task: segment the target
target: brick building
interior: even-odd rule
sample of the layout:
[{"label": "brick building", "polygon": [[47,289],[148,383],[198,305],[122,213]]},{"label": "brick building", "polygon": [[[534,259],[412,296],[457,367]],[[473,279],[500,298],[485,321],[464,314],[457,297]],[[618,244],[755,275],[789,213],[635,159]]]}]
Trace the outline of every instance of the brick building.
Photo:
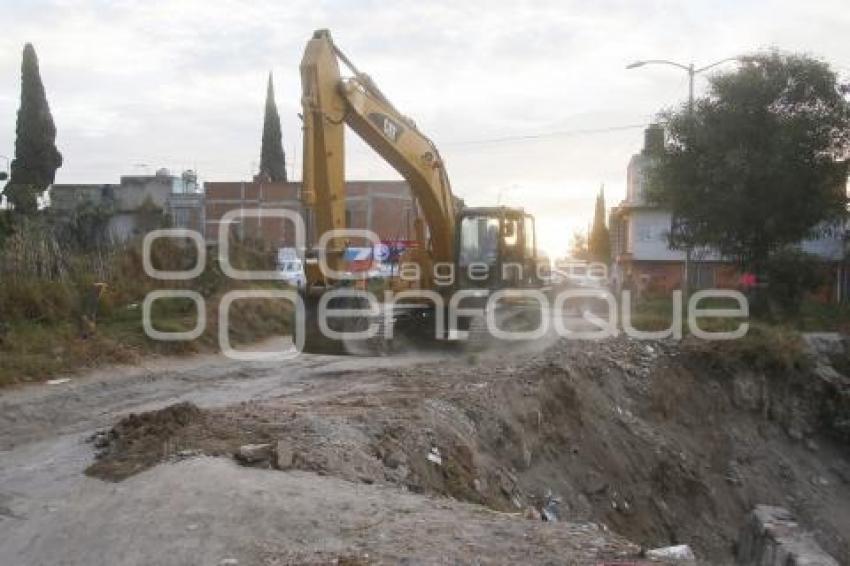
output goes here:
[{"label": "brick building", "polygon": [[[121,241],[140,236],[152,229],[164,225],[195,230],[203,234],[209,246],[217,243],[219,226],[223,216],[230,211],[248,209],[291,209],[305,220],[308,242],[315,242],[315,235],[311,233],[312,220],[307,217],[300,199],[301,184],[297,182],[283,182],[277,183],[258,181],[211,182],[199,183],[191,170],[178,176],[161,169],[154,175],[138,175],[122,176],[117,184],[53,184],[50,189],[50,208],[59,215],[69,217],[83,205],[98,206],[109,214],[107,230],[109,236]],[[414,221],[418,212],[407,183],[403,181],[348,181],[346,185],[346,223],[349,228],[374,230],[383,241],[414,240]],[[272,247],[286,247],[294,245],[295,233],[293,223],[277,218],[240,217],[234,224],[238,237],[260,240]]]},{"label": "brick building", "polygon": [[[346,223],[349,228],[370,229],[377,233],[381,240],[410,240],[414,238],[414,220],[416,216],[416,208],[407,183],[403,181],[348,181],[346,185]],[[303,218],[308,229],[308,241],[315,241],[315,235],[311,233],[312,220],[306,217],[300,198],[300,182],[281,182],[277,183],[254,181],[250,182],[205,182],[205,238],[208,243],[213,244],[217,241],[219,227],[222,217],[229,211],[243,209],[270,209],[283,208],[297,212]],[[286,247],[294,245],[294,228],[290,222],[274,218],[254,218],[244,217],[237,224],[240,237],[259,239],[275,247]]]},{"label": "brick building", "polygon": [[[244,209],[287,209],[302,214],[298,183],[242,182],[205,182],[205,226],[204,235],[208,244],[215,244],[218,239],[219,226],[223,216],[230,211]],[[294,227],[289,223],[277,218],[255,218],[246,216],[233,223],[238,237],[260,240],[279,247],[292,244],[294,240]]]}]

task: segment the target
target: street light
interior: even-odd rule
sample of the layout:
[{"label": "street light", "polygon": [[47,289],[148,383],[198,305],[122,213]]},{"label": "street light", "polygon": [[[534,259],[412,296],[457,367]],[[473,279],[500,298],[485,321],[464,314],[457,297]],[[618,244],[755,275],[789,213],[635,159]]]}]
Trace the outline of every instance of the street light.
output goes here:
[{"label": "street light", "polygon": [[696,69],[693,63],[686,65],[671,61],[658,59],[636,61],[626,66],[626,69],[633,69],[652,64],[659,64],[673,66],[684,70],[688,73],[689,83],[688,106],[689,113],[693,111],[694,95],[694,76],[724,63],[734,61],[745,61],[746,59],[740,56],[736,56],[723,59]]},{"label": "street light", "polygon": [[[638,60],[626,66],[627,70],[638,68],[647,65],[655,64],[672,66],[683,70],[687,72],[689,81],[688,90],[688,117],[691,122],[693,118],[694,98],[694,79],[696,75],[715,67],[726,62],[735,61],[743,62],[748,60],[748,57],[736,56],[723,59],[697,69],[692,62],[686,65],[672,61],[660,59],[644,60]],[[689,296],[691,255],[692,251],[690,246],[686,244],[683,284],[683,291],[686,298]],[[679,230],[685,227],[680,223]]]}]

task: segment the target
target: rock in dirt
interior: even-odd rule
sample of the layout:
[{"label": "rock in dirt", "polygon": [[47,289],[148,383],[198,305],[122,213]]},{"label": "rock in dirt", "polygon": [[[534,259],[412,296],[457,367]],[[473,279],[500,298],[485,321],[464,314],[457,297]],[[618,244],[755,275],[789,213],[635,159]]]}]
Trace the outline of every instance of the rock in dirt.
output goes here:
[{"label": "rock in dirt", "polygon": [[542,509],[541,515],[542,514],[542,519],[548,522],[557,522],[558,518],[557,509],[551,506],[547,506]]},{"label": "rock in dirt", "polygon": [[239,447],[239,448],[235,455],[238,462],[244,465],[251,465],[269,461],[272,455],[272,444],[247,444]]},{"label": "rock in dirt", "polygon": [[282,440],[278,440],[276,444],[275,457],[276,468],[280,470],[288,470],[293,467],[294,453],[293,447],[288,441]]},{"label": "rock in dirt", "polygon": [[838,561],[821,549],[810,533],[801,528],[789,511],[781,507],[758,505],[750,514],[747,522],[741,531],[738,542],[737,557],[737,564],[741,566],[838,566]]},{"label": "rock in dirt", "polygon": [[687,562],[695,562],[696,559],[694,553],[688,545],[685,544],[653,549],[646,552],[647,557],[654,560],[675,561],[678,563]]},{"label": "rock in dirt", "polygon": [[392,450],[385,455],[383,461],[386,466],[392,469],[396,469],[403,465],[407,463],[407,458],[403,451],[399,450]]},{"label": "rock in dirt", "polygon": [[90,439],[94,447],[98,449],[103,449],[108,446],[110,441],[109,437],[108,432],[104,431],[97,431]]}]

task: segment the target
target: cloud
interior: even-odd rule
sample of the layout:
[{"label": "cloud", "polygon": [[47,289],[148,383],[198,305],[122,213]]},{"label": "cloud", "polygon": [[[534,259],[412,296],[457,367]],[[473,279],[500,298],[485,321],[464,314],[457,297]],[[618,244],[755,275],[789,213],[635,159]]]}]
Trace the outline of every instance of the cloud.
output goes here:
[{"label": "cloud", "polygon": [[[560,233],[565,248],[573,231],[583,228],[591,217],[595,192],[603,182],[611,205],[623,195],[627,159],[642,146],[640,129],[489,144],[459,144],[454,142],[649,122],[655,112],[683,100],[687,91],[683,73],[661,67],[626,71],[623,66],[635,59],[661,57],[700,64],[769,46],[821,55],[845,75],[850,73],[850,55],[844,43],[850,15],[840,0],[813,3],[716,0],[699,2],[600,0],[494,2],[481,0],[427,2],[277,1],[159,1],[131,2],[59,0],[47,2],[5,2],[4,19],[10,23],[0,38],[0,154],[12,154],[21,49],[26,41],[35,43],[65,162],[56,179],[60,182],[108,182],[133,170],[135,164],[197,167],[205,180],[246,179],[258,157],[265,77],[273,69],[287,155],[296,169],[300,166],[299,63],[306,40],[316,28],[330,28],[338,44],[437,143],[446,159],[455,191],[474,204],[493,204],[504,186],[522,187],[503,195],[506,203],[523,205],[540,216],[540,227],[555,248]],[[351,177],[396,177],[394,172],[361,143],[351,140],[348,167]]]}]

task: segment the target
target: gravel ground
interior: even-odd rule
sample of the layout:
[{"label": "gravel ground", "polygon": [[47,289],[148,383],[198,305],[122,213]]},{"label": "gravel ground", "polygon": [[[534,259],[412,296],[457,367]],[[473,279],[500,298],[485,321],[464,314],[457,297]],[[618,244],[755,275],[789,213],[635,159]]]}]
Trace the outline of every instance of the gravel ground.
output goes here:
[{"label": "gravel ground", "polygon": [[545,523],[446,498],[418,495],[391,485],[367,485],[315,473],[249,469],[222,458],[198,457],[155,467],[116,484],[85,476],[83,471],[93,463],[94,453],[86,438],[132,412],[152,411],[184,400],[210,410],[238,403],[296,396],[302,401],[324,398],[348,383],[343,378],[353,372],[448,362],[428,357],[397,359],[346,358],[305,355],[285,364],[235,362],[210,355],[178,360],[157,360],[137,368],[113,368],[74,378],[65,384],[18,387],[0,392],[0,560],[3,564],[50,565],[81,565],[352,564],[397,563],[406,557],[417,563],[516,563],[590,564],[637,551],[628,541],[591,523]]}]

